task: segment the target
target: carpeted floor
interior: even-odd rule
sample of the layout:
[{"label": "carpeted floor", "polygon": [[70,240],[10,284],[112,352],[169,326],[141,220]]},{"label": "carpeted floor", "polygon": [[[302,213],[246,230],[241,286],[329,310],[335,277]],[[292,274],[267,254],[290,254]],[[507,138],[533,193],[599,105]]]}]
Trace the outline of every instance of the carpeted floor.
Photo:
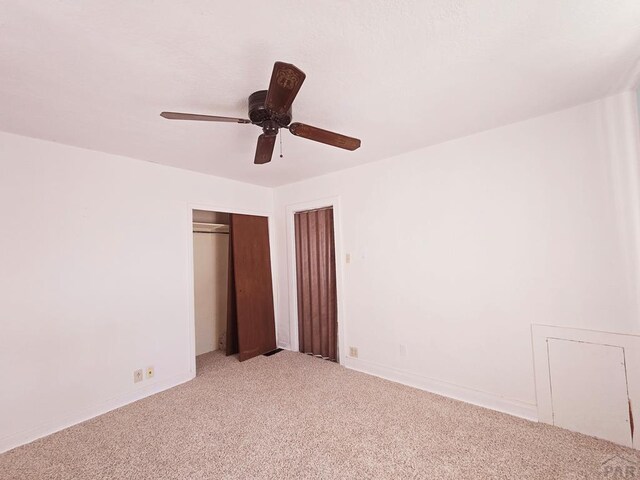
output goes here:
[{"label": "carpeted floor", "polygon": [[342,368],[336,364],[300,354],[285,351],[269,357],[259,357],[243,363],[215,352],[198,357],[198,377],[187,383],[0,455],[0,479],[87,479],[370,479],[565,479],[618,478],[604,468],[602,463],[619,454],[609,465],[624,462],[640,462],[639,453],[600,440],[491,411]]}]

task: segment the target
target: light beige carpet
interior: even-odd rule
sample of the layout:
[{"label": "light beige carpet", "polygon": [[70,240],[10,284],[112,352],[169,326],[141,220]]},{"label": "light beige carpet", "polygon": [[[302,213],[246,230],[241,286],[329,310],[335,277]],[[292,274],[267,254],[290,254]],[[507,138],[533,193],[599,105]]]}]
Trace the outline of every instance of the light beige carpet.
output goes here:
[{"label": "light beige carpet", "polygon": [[616,454],[626,460],[616,458],[610,463],[640,462],[638,453],[600,440],[491,411],[342,368],[334,363],[287,351],[268,357],[259,357],[243,363],[215,352],[198,357],[198,374],[195,380],[0,455],[0,479],[87,479],[368,479],[553,479],[616,478],[601,465]]}]

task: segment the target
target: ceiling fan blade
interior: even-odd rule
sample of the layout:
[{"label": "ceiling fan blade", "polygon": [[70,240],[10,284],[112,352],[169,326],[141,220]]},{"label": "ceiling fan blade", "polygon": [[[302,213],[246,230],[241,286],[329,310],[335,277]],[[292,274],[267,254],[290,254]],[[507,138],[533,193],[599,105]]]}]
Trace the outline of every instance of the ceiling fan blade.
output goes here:
[{"label": "ceiling fan blade", "polygon": [[292,123],[289,127],[290,132],[295,135],[301,137],[329,145],[353,151],[361,146],[361,142],[359,139],[343,135],[300,123]]},{"label": "ceiling fan blade", "polygon": [[160,115],[164,118],[168,119],[177,120],[211,121],[214,122],[228,122],[235,123],[248,124],[252,122],[247,119],[236,118],[232,117],[227,117],[206,115],[185,113],[173,112],[162,112]]},{"label": "ceiling fan blade", "polygon": [[275,62],[265,102],[265,106],[272,114],[279,115],[283,115],[288,112],[306,77],[305,73],[293,65],[282,62]]},{"label": "ceiling fan blade", "polygon": [[271,160],[276,140],[277,135],[271,135],[261,134],[258,139],[255,157],[254,162],[256,164],[264,164],[270,162]]}]

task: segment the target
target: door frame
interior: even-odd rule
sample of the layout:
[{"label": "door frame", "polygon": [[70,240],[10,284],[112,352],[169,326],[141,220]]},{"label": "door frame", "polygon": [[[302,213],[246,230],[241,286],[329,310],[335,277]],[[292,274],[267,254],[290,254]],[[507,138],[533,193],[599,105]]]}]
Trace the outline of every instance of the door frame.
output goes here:
[{"label": "door frame", "polygon": [[299,331],[297,291],[297,279],[295,239],[295,229],[294,214],[300,212],[329,207],[333,208],[334,236],[336,287],[337,324],[337,335],[338,363],[342,365],[346,357],[346,330],[345,326],[346,320],[345,307],[343,299],[343,265],[342,230],[340,196],[334,196],[290,205],[286,205],[286,227],[288,276],[290,333],[289,347],[293,351],[299,352]]},{"label": "door frame", "polygon": [[277,264],[275,255],[276,251],[275,236],[275,221],[273,211],[262,211],[203,204],[189,203],[186,210],[188,222],[187,229],[187,264],[188,268],[187,277],[187,295],[188,301],[187,324],[187,364],[191,378],[195,378],[196,372],[195,349],[195,309],[193,231],[193,210],[199,210],[233,214],[238,214],[253,215],[267,217],[268,221],[270,250],[271,263],[272,267],[272,288],[273,292],[276,339],[278,335],[278,324],[276,315],[278,311],[277,278]]}]

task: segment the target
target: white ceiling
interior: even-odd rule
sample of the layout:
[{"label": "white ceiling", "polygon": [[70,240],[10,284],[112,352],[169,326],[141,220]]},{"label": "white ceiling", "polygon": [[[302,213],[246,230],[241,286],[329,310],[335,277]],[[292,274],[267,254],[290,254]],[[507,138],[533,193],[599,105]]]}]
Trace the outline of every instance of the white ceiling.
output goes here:
[{"label": "white ceiling", "polygon": [[[0,9],[0,130],[26,135],[259,184],[275,186],[372,161],[602,97],[623,88],[640,54],[640,0],[519,0],[341,1],[81,0],[1,0]],[[246,98],[253,91],[267,88],[274,60],[294,63],[308,75],[294,105],[294,120],[361,138],[363,147],[353,153],[284,134],[284,159],[276,152],[271,164],[257,166],[252,163],[259,128],[252,125],[168,121],[158,115],[163,110],[246,117]]]}]

